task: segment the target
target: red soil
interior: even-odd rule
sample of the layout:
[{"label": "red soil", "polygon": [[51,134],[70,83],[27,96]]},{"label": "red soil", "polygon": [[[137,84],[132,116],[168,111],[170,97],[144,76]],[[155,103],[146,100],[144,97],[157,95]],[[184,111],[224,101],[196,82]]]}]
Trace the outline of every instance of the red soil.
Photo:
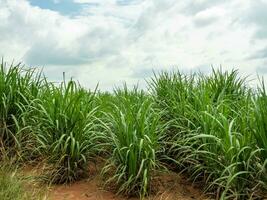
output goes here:
[{"label": "red soil", "polygon": [[[68,186],[61,185],[59,186],[53,186],[50,191],[50,195],[49,196],[51,200],[122,200],[126,199],[133,200],[139,200],[139,198],[129,198],[117,195],[109,191],[104,190],[101,186],[101,179],[96,175],[93,179],[80,181]],[[157,177],[155,181],[158,189],[158,193],[145,199],[147,200],[202,200],[207,199],[199,190],[195,188],[182,178],[178,175],[174,173],[166,173],[158,177]]]},{"label": "red soil", "polygon": [[[78,181],[70,185],[57,185],[51,186],[48,190],[48,199],[51,200],[126,200],[124,199],[133,200],[139,200],[138,196],[134,198],[129,198],[119,195],[117,195],[113,192],[103,188],[103,181],[99,175],[100,170],[96,166],[102,166],[104,163],[98,162],[95,167],[90,167],[89,171],[91,175],[89,179],[85,180]],[[156,194],[148,196],[145,200],[209,200],[206,196],[201,193],[199,189],[195,187],[190,183],[183,177],[175,173],[171,172],[162,172],[157,176],[155,176],[152,182],[152,189],[156,191]],[[26,166],[23,170],[25,175],[34,175],[42,174],[43,169],[42,164],[35,167]]]}]

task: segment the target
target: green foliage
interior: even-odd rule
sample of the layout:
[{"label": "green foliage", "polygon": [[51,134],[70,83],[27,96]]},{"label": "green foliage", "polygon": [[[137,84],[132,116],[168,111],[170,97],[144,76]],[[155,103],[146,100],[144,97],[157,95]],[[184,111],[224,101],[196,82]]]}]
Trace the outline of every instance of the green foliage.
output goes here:
[{"label": "green foliage", "polygon": [[10,164],[4,163],[1,162],[0,171],[0,199],[3,200],[30,200],[45,199],[45,196],[39,191],[33,187],[31,187],[27,189],[26,185],[34,183],[29,180],[23,179],[22,177],[18,176],[17,171],[12,168],[11,168]]},{"label": "green foliage", "polygon": [[0,146],[2,153],[5,152],[10,156],[15,154],[21,157],[23,152],[26,148],[23,148],[30,144],[31,136],[28,132],[28,127],[23,114],[27,113],[28,109],[29,102],[36,98],[40,90],[42,82],[41,73],[36,73],[34,69],[25,69],[21,64],[8,66],[3,60],[0,66],[0,92],[1,96],[0,99]]},{"label": "green foliage", "polygon": [[98,120],[95,116],[98,108],[93,106],[95,94],[91,92],[88,92],[83,89],[72,80],[68,82],[64,82],[58,87],[48,82],[40,97],[41,98],[34,103],[35,113],[32,117],[32,124],[34,125],[38,140],[38,144],[39,152],[42,152],[42,155],[48,156],[48,160],[52,167],[50,179],[51,183],[56,183],[71,182],[80,178],[87,172],[88,159],[95,153],[98,147],[96,143],[97,135]]},{"label": "green foliage", "polygon": [[253,129],[255,140],[256,138],[256,143],[259,148],[260,152],[259,157],[260,161],[262,161],[257,164],[258,174],[259,175],[258,180],[259,184],[264,188],[267,189],[267,170],[266,172],[267,166],[266,167],[267,161],[267,111],[267,97],[265,85],[263,80],[262,79],[262,84],[260,88],[258,88],[258,93],[259,94],[254,97],[254,104],[255,108],[254,111],[255,117],[254,122],[251,126],[252,131]]},{"label": "green foliage", "polygon": [[109,123],[107,127],[108,133],[108,137],[112,146],[112,154],[108,164],[104,169],[105,174],[109,173],[113,174],[108,183],[115,183],[119,185],[118,193],[130,194],[139,193],[142,199],[149,191],[152,171],[158,166],[157,157],[157,152],[159,152],[161,148],[159,141],[164,129],[160,122],[161,112],[156,110],[153,106],[152,100],[141,91],[136,88],[130,91],[125,85],[124,89],[117,89],[115,92],[115,96],[113,101],[110,105],[110,110],[107,115],[107,120]]},{"label": "green foliage", "polygon": [[[237,71],[224,72],[220,70],[213,70],[210,75],[196,74],[183,74],[179,72],[168,73],[164,72],[154,76],[149,83],[149,94],[135,87],[130,91],[125,85],[123,89],[117,89],[112,93],[107,93],[86,91],[75,80],[65,81],[58,85],[49,82],[33,69],[24,68],[21,64],[8,66],[2,61],[0,68],[0,160],[9,159],[13,161],[19,158],[24,160],[43,159],[49,167],[48,180],[53,183],[68,183],[81,178],[88,173],[88,167],[96,154],[104,156],[108,155],[107,163],[102,172],[107,178],[107,184],[115,184],[119,192],[127,195],[138,194],[143,198],[151,192],[151,183],[154,171],[162,166],[162,160],[165,165],[180,172],[186,171],[194,181],[202,181],[205,191],[215,193],[218,199],[254,199],[264,197],[264,193],[267,188],[266,168],[267,162],[267,94],[263,83],[259,91],[254,91],[246,86],[246,80],[239,77]],[[0,173],[0,199],[18,199],[17,194],[22,195],[22,183],[15,175],[7,176],[1,168]]]},{"label": "green foliage", "polygon": [[22,185],[14,176],[14,174],[6,174],[6,172],[2,172],[2,170],[1,169],[0,176],[0,198],[4,200],[18,200],[23,199],[23,194]]},{"label": "green foliage", "polygon": [[254,102],[255,106],[255,126],[253,127],[255,131],[255,136],[257,144],[261,149],[261,157],[264,162],[267,158],[267,113],[267,96],[265,87],[264,83],[262,83],[262,87],[259,90],[259,95],[256,97]]},{"label": "green foliage", "polygon": [[244,79],[239,79],[236,71],[228,72],[214,71],[210,76],[198,75],[190,75],[186,76],[179,73],[163,73],[153,78],[151,86],[155,100],[160,108],[167,110],[165,120],[172,121],[172,125],[168,132],[164,141],[166,149],[170,149],[166,153],[167,158],[177,164],[180,170],[185,170],[190,173],[193,180],[197,180],[204,181],[206,190],[217,192],[221,199],[236,198],[244,199],[254,194],[252,189],[256,184],[255,179],[257,175],[255,164],[257,160],[256,154],[258,153],[250,126],[253,118],[253,107],[251,91],[246,88]]}]

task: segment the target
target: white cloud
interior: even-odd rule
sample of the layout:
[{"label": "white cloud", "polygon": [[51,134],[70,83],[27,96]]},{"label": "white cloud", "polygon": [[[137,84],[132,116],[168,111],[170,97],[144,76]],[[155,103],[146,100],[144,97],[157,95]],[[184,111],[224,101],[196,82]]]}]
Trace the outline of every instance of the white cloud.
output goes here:
[{"label": "white cloud", "polygon": [[[72,0],[84,6],[80,14],[73,17],[61,15],[57,12],[34,7],[25,0],[0,0],[0,55],[9,60],[23,61],[30,65],[44,66],[44,70],[50,80],[58,80],[64,70],[68,75],[73,76],[87,87],[93,88],[99,81],[101,89],[111,89],[113,85],[126,81],[131,84],[138,82],[145,84],[141,77],[149,76],[152,68],[156,70],[173,68],[175,66],[188,70],[197,68],[206,71],[210,65],[222,65],[229,69],[233,67],[239,68],[243,74],[255,73],[257,69],[262,69],[267,59],[266,52],[267,42],[262,38],[267,37],[264,32],[265,28],[262,17],[266,16],[262,10],[265,1],[251,4],[248,0],[235,0],[231,1],[213,0],[182,1],[168,0],[164,1],[156,0],[132,1],[98,0]],[[263,36],[259,42],[258,37],[259,31]],[[88,7],[88,3],[97,5]]]}]

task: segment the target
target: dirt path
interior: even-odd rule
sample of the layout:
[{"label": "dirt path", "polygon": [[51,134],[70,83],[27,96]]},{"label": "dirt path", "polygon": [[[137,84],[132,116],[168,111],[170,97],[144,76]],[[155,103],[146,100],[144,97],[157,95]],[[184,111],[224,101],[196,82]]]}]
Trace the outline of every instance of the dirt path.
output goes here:
[{"label": "dirt path", "polygon": [[[46,194],[47,200],[126,200],[139,200],[139,198],[128,198],[123,196],[119,196],[114,193],[103,188],[103,183],[100,177],[100,170],[102,165],[103,167],[103,162],[99,162],[92,166],[88,169],[91,175],[89,179],[78,181],[70,185],[54,185],[47,189],[44,188],[42,189],[47,191]],[[157,176],[153,176],[154,178],[152,182],[153,187],[152,188],[154,191],[156,188],[156,194],[148,196],[145,200],[209,200],[200,190],[195,187],[183,177],[176,173],[172,172],[159,172]],[[26,166],[22,171],[24,175],[38,176],[38,175],[42,174],[43,167],[42,168],[42,163],[34,167]]]},{"label": "dirt path", "polygon": [[[104,190],[101,186],[101,179],[96,175],[93,179],[80,181],[68,186],[60,185],[62,186],[53,186],[50,190],[49,195],[49,199],[54,200],[122,200],[126,199],[133,200],[140,200],[137,198],[127,198],[122,196],[118,196],[113,193],[109,191]],[[147,198],[147,200],[202,200],[207,199],[199,190],[195,188],[182,178],[178,175],[174,173],[167,173],[158,177],[156,181],[159,189],[157,194]]]}]

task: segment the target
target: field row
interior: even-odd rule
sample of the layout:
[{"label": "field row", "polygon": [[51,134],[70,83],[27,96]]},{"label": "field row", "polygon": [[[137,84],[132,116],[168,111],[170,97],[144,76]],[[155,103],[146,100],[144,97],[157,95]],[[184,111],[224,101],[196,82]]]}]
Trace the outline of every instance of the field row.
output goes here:
[{"label": "field row", "polygon": [[56,184],[69,183],[83,178],[88,175],[88,168],[99,155],[106,160],[101,173],[106,179],[106,183],[115,186],[117,192],[127,196],[136,195],[142,199],[152,192],[151,181],[156,170],[170,170],[188,175],[191,180],[202,184],[205,192],[217,199],[257,199],[264,198],[267,185],[266,171],[267,151],[267,97],[263,82],[256,90],[247,86],[246,80],[239,77],[237,71],[224,72],[220,70],[213,70],[212,75],[194,74],[182,74],[178,72],[164,72],[155,75],[148,82],[148,89],[144,91],[137,88],[128,89],[126,84],[110,93],[97,90],[89,91],[81,87],[75,80],[64,80],[59,84],[48,82],[41,72],[18,65],[8,66],[2,61],[0,72],[0,159],[2,163],[12,159],[18,166],[25,162],[37,163],[44,162],[46,169],[44,175],[46,182]]}]

